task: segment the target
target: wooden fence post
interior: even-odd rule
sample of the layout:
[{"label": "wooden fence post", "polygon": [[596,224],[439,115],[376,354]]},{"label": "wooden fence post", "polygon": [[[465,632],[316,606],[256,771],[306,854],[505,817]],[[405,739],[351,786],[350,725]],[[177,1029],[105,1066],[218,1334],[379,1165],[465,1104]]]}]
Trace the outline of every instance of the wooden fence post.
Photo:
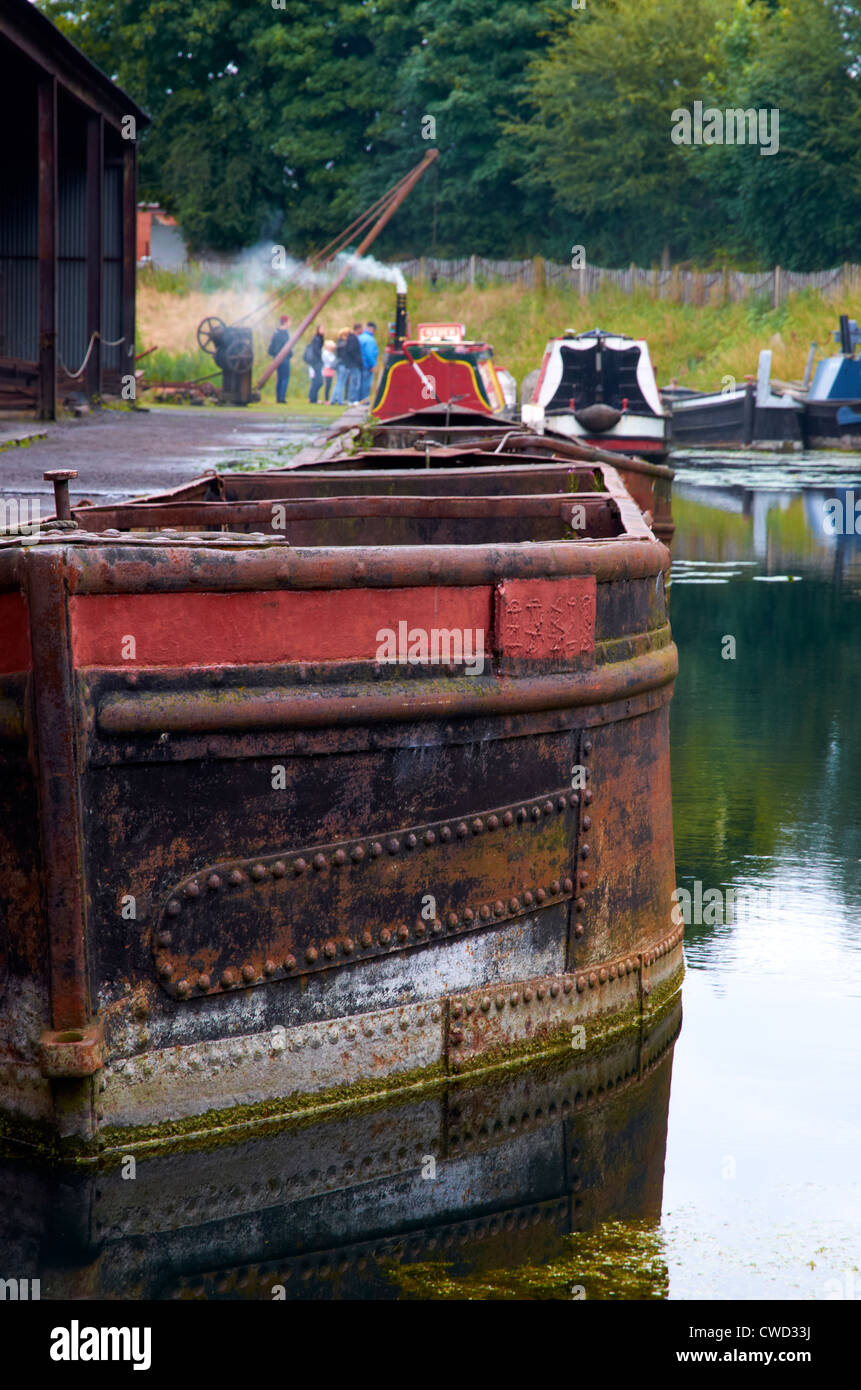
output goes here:
[{"label": "wooden fence post", "polygon": [[469,257],[469,284],[472,289],[475,285],[476,269],[476,257],[474,254]]},{"label": "wooden fence post", "polygon": [[775,309],[779,306],[781,287],[781,271],[779,266],[775,266],[774,273],[773,306]]}]

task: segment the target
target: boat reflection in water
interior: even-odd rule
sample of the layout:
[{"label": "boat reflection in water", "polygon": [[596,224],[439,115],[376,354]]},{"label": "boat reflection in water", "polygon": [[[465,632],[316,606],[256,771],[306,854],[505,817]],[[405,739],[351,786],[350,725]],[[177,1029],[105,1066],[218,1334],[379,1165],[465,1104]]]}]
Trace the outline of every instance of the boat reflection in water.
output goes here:
[{"label": "boat reflection in water", "polygon": [[692,467],[680,468],[674,488],[674,506],[686,529],[685,545],[677,548],[675,558],[680,564],[672,579],[677,584],[686,559],[716,561],[717,557],[741,564],[763,563],[769,571],[791,566],[810,574],[829,575],[835,582],[855,576],[861,562],[861,476],[856,465],[801,462],[796,468],[776,467],[764,459],[761,464],[750,456],[741,466],[716,468],[698,476]]},{"label": "boat reflection in water", "polygon": [[119,1157],[106,1171],[52,1177],[13,1159],[0,1166],[0,1241],[21,1276],[40,1278],[42,1299],[74,1298],[232,1300],[481,1297],[549,1298],[666,1297],[669,1282],[659,1235],[672,1055],[682,1016],[678,993],[645,1033],[634,1029],[590,1058],[589,1047],[548,1055],[530,1065],[437,1084],[399,1102],[362,1102],[242,1142],[190,1151]]}]

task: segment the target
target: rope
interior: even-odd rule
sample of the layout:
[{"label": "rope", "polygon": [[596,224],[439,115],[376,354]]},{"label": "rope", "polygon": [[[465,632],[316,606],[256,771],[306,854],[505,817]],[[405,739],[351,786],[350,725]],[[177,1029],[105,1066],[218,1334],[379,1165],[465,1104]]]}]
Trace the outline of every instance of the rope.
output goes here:
[{"label": "rope", "polygon": [[119,346],[126,341],[125,335],[117,340],[105,340],[99,331],[95,330],[91,335],[83,362],[77,372],[71,372],[66,366],[58,349],[57,357],[60,365],[67,376],[74,380],[81,376],[87,365],[96,339],[100,339],[105,347]]}]

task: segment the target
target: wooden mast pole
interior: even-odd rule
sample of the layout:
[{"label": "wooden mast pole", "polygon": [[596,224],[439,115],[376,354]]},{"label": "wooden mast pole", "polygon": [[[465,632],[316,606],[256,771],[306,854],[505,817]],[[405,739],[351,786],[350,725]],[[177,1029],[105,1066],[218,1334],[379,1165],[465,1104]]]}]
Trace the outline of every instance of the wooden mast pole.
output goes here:
[{"label": "wooden mast pole", "polygon": [[309,312],[277,355],[273,359],[257,382],[257,390],[261,389],[278,366],[323,308],[349,273],[353,262],[365,252],[427,169],[438,157],[438,149],[429,149],[420,164],[416,166],[360,243],[346,265]]}]

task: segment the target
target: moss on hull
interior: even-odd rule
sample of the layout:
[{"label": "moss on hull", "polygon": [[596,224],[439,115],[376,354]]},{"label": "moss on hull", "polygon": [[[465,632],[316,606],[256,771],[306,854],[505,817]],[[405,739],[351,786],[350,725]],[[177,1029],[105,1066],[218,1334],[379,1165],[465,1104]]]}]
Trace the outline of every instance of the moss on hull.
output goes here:
[{"label": "moss on hull", "polygon": [[[378,1079],[368,1079],[314,1093],[295,1094],[286,1098],[213,1110],[201,1115],[135,1128],[108,1127],[101,1133],[100,1154],[104,1164],[118,1163],[130,1151],[141,1157],[149,1152],[165,1153],[209,1148],[283,1129],[317,1123],[322,1117],[334,1117],[356,1109],[366,1111],[402,1101],[407,1102],[479,1076],[489,1078],[532,1065],[538,1060],[571,1057],[571,1024],[566,1025],[549,1033],[512,1047],[491,1050],[454,1075],[447,1074],[444,1062]],[[636,1001],[624,1010],[589,1020],[589,1056],[594,1058],[641,1030],[645,1021],[651,1027],[670,1011],[677,999],[683,974],[682,965],[650,995],[647,1015],[641,1015]]]},{"label": "moss on hull", "polygon": [[428,1066],[313,1092],[214,1109],[199,1115],[171,1119],[147,1126],[106,1126],[93,1138],[59,1138],[48,1125],[12,1115],[0,1115],[0,1156],[32,1155],[53,1163],[118,1165],[125,1156],[204,1150],[285,1129],[317,1123],[321,1118],[334,1117],[359,1109],[363,1111],[415,1100],[417,1095],[429,1096],[447,1086],[505,1075],[544,1060],[571,1058],[573,1022],[587,1027],[587,1051],[578,1054],[591,1060],[664,1019],[677,1000],[684,972],[682,962],[665,980],[651,986],[643,1011],[636,997],[615,1011],[565,1022],[533,1038],[493,1048],[465,1062],[455,1073],[449,1072],[443,1059]]}]

